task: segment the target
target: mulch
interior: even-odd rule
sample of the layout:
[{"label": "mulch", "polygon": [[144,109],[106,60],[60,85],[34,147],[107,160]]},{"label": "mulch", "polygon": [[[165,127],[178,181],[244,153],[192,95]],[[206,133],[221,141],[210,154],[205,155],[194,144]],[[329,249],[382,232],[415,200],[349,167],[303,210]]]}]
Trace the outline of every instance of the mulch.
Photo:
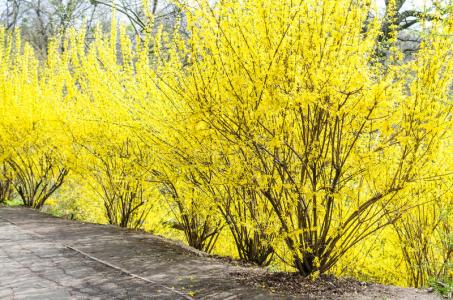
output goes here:
[{"label": "mulch", "polygon": [[270,272],[256,273],[251,276],[250,272],[236,273],[229,274],[244,284],[251,285],[262,288],[266,288],[274,293],[301,297],[302,296],[329,299],[337,299],[341,296],[347,294],[361,294],[366,287],[372,285],[371,283],[362,282],[351,278],[340,278],[330,275],[322,275],[315,279],[306,278],[297,273],[279,272]]}]

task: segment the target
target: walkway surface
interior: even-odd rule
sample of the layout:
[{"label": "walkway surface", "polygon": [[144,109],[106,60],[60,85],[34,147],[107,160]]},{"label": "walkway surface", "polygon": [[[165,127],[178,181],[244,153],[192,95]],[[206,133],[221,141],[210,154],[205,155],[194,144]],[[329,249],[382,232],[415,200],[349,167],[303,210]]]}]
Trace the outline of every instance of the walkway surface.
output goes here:
[{"label": "walkway surface", "polygon": [[[31,209],[19,207],[0,207],[0,299],[132,299],[289,299],[289,296],[278,296],[258,287],[240,284],[233,276],[238,273],[253,276],[260,272],[254,269],[239,267],[199,253],[177,243],[145,233],[120,229],[115,226],[91,224],[56,218]],[[440,299],[436,294],[420,290],[378,285],[368,285],[358,292],[345,294],[341,297],[326,290],[321,297],[300,295],[297,299],[402,299],[406,300],[421,299]],[[246,277],[246,282],[251,281]]]},{"label": "walkway surface", "polygon": [[42,214],[27,208],[0,207],[0,299],[190,299],[194,298],[213,299],[267,299],[276,297],[266,291],[243,286],[228,276],[241,268],[232,265],[224,264],[213,258],[198,255],[176,244],[148,234],[120,229],[112,226],[91,224],[65,220]]}]

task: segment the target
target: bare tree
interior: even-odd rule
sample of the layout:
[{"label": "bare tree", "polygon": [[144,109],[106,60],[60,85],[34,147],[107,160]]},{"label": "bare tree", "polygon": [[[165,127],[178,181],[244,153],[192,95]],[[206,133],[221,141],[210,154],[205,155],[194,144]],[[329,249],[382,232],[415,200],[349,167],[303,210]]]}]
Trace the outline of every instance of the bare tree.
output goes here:
[{"label": "bare tree", "polygon": [[153,17],[157,25],[163,25],[167,28],[173,28],[177,19],[181,16],[181,12],[177,5],[175,5],[176,1],[160,0],[154,0],[150,1],[150,7],[143,7],[142,1],[138,0],[90,0],[95,5],[99,5],[109,7],[110,9],[114,9],[125,17],[133,28],[135,33],[139,35],[146,31],[149,26],[149,21],[147,15],[150,13]]},{"label": "bare tree", "polygon": [[12,31],[16,29],[20,29],[25,40],[31,43],[37,52],[42,56],[47,55],[47,48],[50,40],[54,38],[59,38],[62,40],[66,37],[68,29],[72,27],[79,28],[86,24],[88,33],[97,23],[101,23],[105,20],[105,16],[110,19],[109,14],[92,1],[88,0],[7,0],[5,6],[0,6],[2,22],[7,30]]},{"label": "bare tree", "polygon": [[5,26],[7,30],[11,30],[12,28],[13,30],[16,25],[19,17],[20,7],[20,3],[22,3],[18,0],[7,0],[6,2],[6,6],[4,14],[5,14]]},{"label": "bare tree", "polygon": [[[386,43],[391,37],[395,28],[397,32],[397,38],[399,46],[405,54],[410,54],[419,50],[420,36],[418,26],[422,20],[432,20],[436,17],[432,13],[432,9],[436,9],[438,11],[443,11],[447,12],[447,6],[443,7],[440,1],[433,1],[430,6],[413,5],[411,6],[411,1],[405,0],[394,0],[396,1],[385,0],[384,5],[385,3],[382,26],[382,34],[379,38],[385,53]],[[375,16],[370,15],[371,18]]]}]

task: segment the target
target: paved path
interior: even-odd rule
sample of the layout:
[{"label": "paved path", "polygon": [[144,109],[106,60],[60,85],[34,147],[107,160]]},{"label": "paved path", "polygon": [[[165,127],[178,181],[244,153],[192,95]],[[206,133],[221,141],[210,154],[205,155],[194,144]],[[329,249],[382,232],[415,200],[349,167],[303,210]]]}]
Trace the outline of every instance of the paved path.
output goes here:
[{"label": "paved path", "polygon": [[[64,299],[262,299],[287,299],[292,297],[272,294],[266,290],[242,285],[228,275],[238,273],[253,275],[254,270],[234,266],[200,254],[178,244],[149,234],[120,229],[114,226],[83,223],[56,218],[31,209],[18,207],[0,207],[0,299],[41,299],[45,300]],[[326,291],[326,299],[396,299],[413,300],[440,299],[436,294],[420,290],[378,285],[368,285],[357,293],[353,291],[341,296]],[[317,298],[299,295],[298,299]]]},{"label": "paved path", "polygon": [[189,299],[193,298],[214,299],[267,299],[276,297],[263,290],[242,286],[229,276],[230,273],[238,271],[239,267],[221,263],[215,259],[197,255],[181,246],[147,234],[119,229],[113,226],[90,224],[59,219],[25,208],[0,207],[0,299]]}]

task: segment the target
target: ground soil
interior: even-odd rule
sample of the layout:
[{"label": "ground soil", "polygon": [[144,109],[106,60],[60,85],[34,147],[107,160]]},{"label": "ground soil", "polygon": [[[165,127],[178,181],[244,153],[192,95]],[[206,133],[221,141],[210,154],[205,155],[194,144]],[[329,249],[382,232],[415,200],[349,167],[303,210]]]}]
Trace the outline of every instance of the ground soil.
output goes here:
[{"label": "ground soil", "polygon": [[297,298],[310,299],[408,299],[441,299],[441,297],[435,294],[432,289],[422,289],[406,288],[363,282],[350,278],[337,278],[333,276],[323,276],[315,280],[305,278],[296,273],[277,272],[269,273],[256,274],[252,278],[246,273],[234,275],[240,281],[267,289],[278,294],[294,296]]}]

